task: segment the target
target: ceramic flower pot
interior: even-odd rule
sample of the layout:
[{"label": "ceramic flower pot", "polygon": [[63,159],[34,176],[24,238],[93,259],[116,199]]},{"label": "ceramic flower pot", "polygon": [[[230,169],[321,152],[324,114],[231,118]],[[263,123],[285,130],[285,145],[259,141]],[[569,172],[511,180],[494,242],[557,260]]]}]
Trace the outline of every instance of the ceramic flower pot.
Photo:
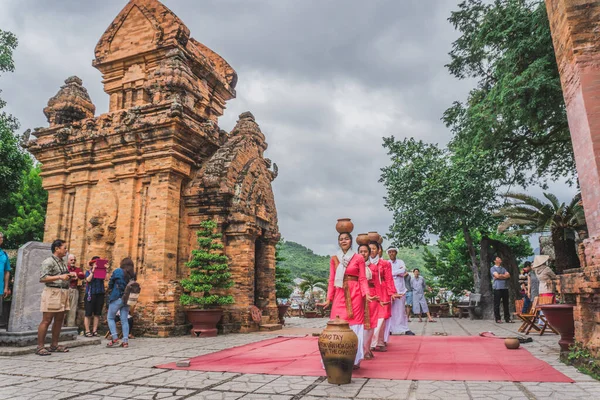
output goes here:
[{"label": "ceramic flower pot", "polygon": [[341,234],[342,233],[350,233],[352,232],[354,228],[354,224],[352,222],[350,218],[342,218],[337,220],[336,227],[337,232]]},{"label": "ceramic flower pot", "polygon": [[217,336],[217,325],[221,318],[223,313],[223,309],[208,309],[204,310],[200,309],[189,309],[185,311],[188,321],[192,324],[192,328],[190,332],[193,337],[212,337]]},{"label": "ceramic flower pot", "polygon": [[369,243],[369,237],[367,233],[362,233],[358,235],[356,239],[356,243],[359,245],[368,245]]},{"label": "ceramic flower pot", "polygon": [[353,370],[354,362],[358,348],[358,338],[354,332],[350,329],[347,321],[336,317],[335,319],[328,322],[326,327],[322,332],[319,337],[318,343],[319,349],[326,372],[329,384],[350,384]]},{"label": "ceramic flower pot", "polygon": [[568,352],[570,345],[574,344],[575,329],[574,328],[573,304],[549,304],[539,306],[543,312],[549,324],[558,331],[561,336],[559,343],[562,352]]}]

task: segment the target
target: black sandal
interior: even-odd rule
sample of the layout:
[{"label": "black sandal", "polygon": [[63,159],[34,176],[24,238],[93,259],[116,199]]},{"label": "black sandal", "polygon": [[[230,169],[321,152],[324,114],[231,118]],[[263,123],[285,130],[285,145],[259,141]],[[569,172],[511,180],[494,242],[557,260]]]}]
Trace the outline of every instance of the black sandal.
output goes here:
[{"label": "black sandal", "polygon": [[84,336],[87,337],[91,337],[94,335],[90,332],[86,332]]},{"label": "black sandal", "polygon": [[57,352],[64,353],[69,352],[69,349],[65,346],[60,345],[56,346],[50,346],[48,350],[52,353],[53,352]]},{"label": "black sandal", "polygon": [[51,352],[47,349],[44,347],[39,347],[37,348],[36,349],[35,354],[42,356],[46,356],[51,355]]},{"label": "black sandal", "polygon": [[98,335],[97,331],[94,331],[92,334],[93,337],[97,337]]}]

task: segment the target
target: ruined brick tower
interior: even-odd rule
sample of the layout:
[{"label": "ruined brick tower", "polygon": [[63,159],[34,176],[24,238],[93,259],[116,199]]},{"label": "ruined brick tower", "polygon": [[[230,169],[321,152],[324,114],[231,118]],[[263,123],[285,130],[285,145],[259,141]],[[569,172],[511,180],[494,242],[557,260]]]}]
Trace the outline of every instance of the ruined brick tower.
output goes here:
[{"label": "ruined brick tower", "polygon": [[42,164],[43,185],[49,195],[44,241],[65,238],[71,251],[82,261],[96,255],[108,258],[115,269],[122,258],[129,256],[134,260],[143,291],[136,312],[139,322],[148,334],[163,336],[181,332],[185,325],[185,318],[178,300],[180,293],[179,280],[188,273],[184,265],[196,243],[196,231],[203,219],[217,220],[235,281],[232,290],[236,303],[227,309],[222,321],[226,331],[250,331],[259,328],[250,318],[248,307],[256,304],[272,322],[276,322],[275,283],[275,246],[279,239],[276,210],[271,184],[277,173],[263,153],[267,147],[264,136],[251,113],[241,114],[237,124],[229,134],[218,127],[217,120],[223,113],[226,101],[235,97],[236,73],[224,59],[191,37],[188,29],[177,16],[157,0],[131,0],[107,29],[96,46],[93,64],[103,75],[104,90],[110,97],[108,113],[94,117],[95,108],[79,78],[70,77],[44,110],[51,127],[35,130],[27,148]]}]

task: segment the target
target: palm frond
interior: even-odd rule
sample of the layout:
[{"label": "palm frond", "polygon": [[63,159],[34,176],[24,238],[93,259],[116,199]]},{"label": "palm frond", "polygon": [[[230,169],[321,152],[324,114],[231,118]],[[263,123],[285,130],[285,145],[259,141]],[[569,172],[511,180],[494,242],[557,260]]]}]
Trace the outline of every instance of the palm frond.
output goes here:
[{"label": "palm frond", "polygon": [[553,207],[555,211],[557,211],[561,208],[561,204],[557,197],[554,194],[545,192],[543,195],[549,200]]},{"label": "palm frond", "polygon": [[538,199],[532,196],[522,193],[509,192],[504,195],[506,198],[518,200],[525,204],[538,209],[542,209],[543,208],[545,204]]}]

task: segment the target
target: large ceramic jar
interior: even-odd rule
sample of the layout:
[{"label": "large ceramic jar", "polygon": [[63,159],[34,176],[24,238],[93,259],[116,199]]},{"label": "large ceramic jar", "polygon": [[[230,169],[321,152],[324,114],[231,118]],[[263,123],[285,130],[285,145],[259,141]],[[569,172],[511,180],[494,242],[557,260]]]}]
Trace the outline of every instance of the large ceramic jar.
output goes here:
[{"label": "large ceramic jar", "polygon": [[354,230],[354,226],[350,218],[342,218],[337,220],[336,227],[337,232],[341,234],[342,233],[350,233]]},{"label": "large ceramic jar", "polygon": [[318,345],[329,383],[338,385],[351,383],[352,373],[355,359],[358,348],[358,338],[354,332],[350,329],[347,321],[336,317],[335,319],[328,322],[326,328],[322,332],[318,341]]},{"label": "large ceramic jar", "polygon": [[369,241],[372,242],[378,242],[379,240],[380,235],[377,233],[379,232],[371,231],[368,233]]},{"label": "large ceramic jar", "polygon": [[368,245],[369,243],[369,237],[367,233],[359,233],[356,239],[357,244],[360,245]]}]

